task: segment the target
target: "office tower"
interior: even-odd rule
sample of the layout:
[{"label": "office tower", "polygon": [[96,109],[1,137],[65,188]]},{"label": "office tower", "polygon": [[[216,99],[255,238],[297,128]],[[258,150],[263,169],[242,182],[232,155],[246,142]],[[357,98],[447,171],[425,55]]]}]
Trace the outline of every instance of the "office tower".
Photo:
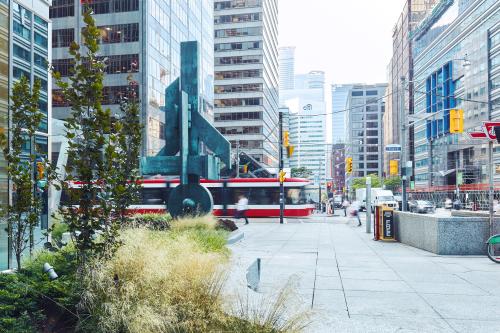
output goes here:
[{"label": "office tower", "polygon": [[233,148],[238,144],[241,150],[265,165],[275,167],[278,163],[278,108],[279,104],[278,89],[277,0],[238,0],[224,1],[214,0],[215,43],[215,97],[214,102],[215,110],[215,126],[231,143]]},{"label": "office tower", "polygon": [[353,170],[351,174],[346,176],[346,184],[350,186],[353,178],[364,177],[371,174],[375,174],[381,177],[383,168],[382,119],[384,112],[384,95],[388,84],[360,85],[354,84],[350,90],[348,95],[347,132],[347,138],[345,154],[346,157],[351,157],[353,161]]},{"label": "office tower", "polygon": [[[156,155],[164,145],[165,111],[165,88],[180,75],[180,42],[194,40],[199,41],[200,51],[200,70],[201,112],[210,120],[213,116],[213,3],[209,0],[185,1],[181,0],[153,0],[149,1],[131,0],[96,0],[90,1],[68,0],[53,0],[50,12],[53,23],[52,46],[55,69],[61,72],[63,77],[69,76],[70,61],[68,47],[72,41],[82,42],[80,32],[83,26],[82,13],[88,7],[92,9],[96,23],[102,33],[100,53],[107,59],[106,75],[104,81],[104,106],[110,108],[113,113],[118,111],[120,99],[128,85],[127,78],[129,75],[137,85],[141,102],[141,116],[144,128],[142,155]],[[59,93],[58,87],[54,85],[54,118],[65,119],[71,110]]]},{"label": "office tower", "polygon": [[332,108],[332,140],[333,144],[345,143],[347,138],[346,123],[348,95],[352,86],[350,85],[343,85],[335,84],[331,86]]},{"label": "office tower", "polygon": [[[14,83],[23,76],[27,77],[32,84],[36,78],[41,81],[41,88],[39,104],[40,111],[44,114],[40,127],[36,135],[34,144],[38,146],[38,151],[46,156],[50,157],[51,128],[50,123],[51,115],[50,90],[51,78],[48,72],[47,63],[51,61],[51,49],[47,46],[51,35],[51,26],[49,18],[49,7],[47,1],[38,0],[26,1],[12,1],[0,0],[0,128],[6,130],[8,126],[9,112],[9,95]],[[0,222],[0,270],[11,268],[13,263],[11,250],[8,246],[5,220],[3,218]],[[2,154],[0,158],[0,205],[5,206],[12,198],[9,188],[6,162]],[[35,242],[39,243],[43,236],[41,230],[48,228],[47,193],[43,194],[43,205],[40,216],[40,224],[35,227],[34,234]],[[31,152],[31,146],[28,142],[21,158],[27,158]]]},{"label": "office tower", "polygon": [[285,47],[279,47],[279,87],[280,91],[294,88],[295,64],[295,47],[291,46]]},{"label": "office tower", "polygon": [[[406,113],[413,114],[414,103],[413,98],[413,57],[412,53],[413,49],[413,40],[411,36],[414,32],[417,26],[434,7],[440,0],[407,0],[394,28],[392,37],[393,43],[393,48],[392,57],[387,69],[388,83],[386,102],[386,111],[384,115],[384,145],[393,144],[400,144],[400,133],[401,129],[400,122],[401,98],[401,91],[404,90],[405,96],[405,103],[404,108]],[[413,140],[406,140],[408,153],[408,157],[413,156]],[[404,76],[408,85],[403,89],[401,85],[401,77]],[[388,160],[388,156],[385,156],[385,171],[388,172],[389,165]]]}]

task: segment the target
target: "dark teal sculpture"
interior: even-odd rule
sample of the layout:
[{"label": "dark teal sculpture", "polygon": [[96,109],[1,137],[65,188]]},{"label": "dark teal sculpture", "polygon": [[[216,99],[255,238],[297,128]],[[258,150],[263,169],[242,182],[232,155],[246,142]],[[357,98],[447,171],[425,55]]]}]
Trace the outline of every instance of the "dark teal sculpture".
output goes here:
[{"label": "dark teal sculpture", "polygon": [[[200,185],[200,178],[219,179],[220,161],[224,162],[226,166],[230,166],[230,143],[200,114],[199,73],[199,47],[197,41],[181,42],[181,76],[166,88],[165,116],[166,120],[165,133],[165,146],[156,157],[142,157],[141,162],[142,175],[180,175],[180,184],[171,191],[167,203],[167,208],[170,214],[174,217],[186,215],[197,215],[206,214],[212,211],[213,201],[211,194],[206,188]],[[200,155],[201,143],[210,150],[213,154]]]}]

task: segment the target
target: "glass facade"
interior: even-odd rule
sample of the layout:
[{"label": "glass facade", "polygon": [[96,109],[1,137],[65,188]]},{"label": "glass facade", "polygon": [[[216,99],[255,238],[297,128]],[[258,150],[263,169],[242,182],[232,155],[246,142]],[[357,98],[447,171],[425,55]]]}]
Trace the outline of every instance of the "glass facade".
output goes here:
[{"label": "glass facade", "polygon": [[384,114],[384,100],[387,84],[378,84],[376,85],[350,85],[347,94],[347,121],[348,126],[347,137],[345,152],[345,157],[351,157],[353,161],[353,170],[352,174],[347,176],[346,182],[349,187],[352,177],[364,177],[370,174],[376,174],[382,177],[383,167],[382,134],[382,118]]},{"label": "glass facade", "polygon": [[[51,26],[48,21],[49,8],[45,1],[33,1],[39,12],[35,15],[31,8],[26,8],[14,1],[10,1],[10,9],[7,1],[0,0],[0,128],[6,130],[8,126],[8,120],[9,90],[15,81],[24,75],[33,83],[36,77],[42,84],[39,104],[40,111],[45,115],[35,138],[34,147],[26,141],[24,157],[28,159],[28,154],[34,152],[46,156],[50,155],[49,142],[49,121],[51,114],[49,103],[50,93],[47,86],[51,80],[47,69],[47,65],[50,58],[50,51],[48,47]],[[8,241],[5,223],[0,222],[0,270],[11,268],[9,260]],[[0,161],[0,205],[3,206],[9,203],[9,187],[5,161],[2,157]],[[41,232],[48,227],[48,220],[47,193],[44,193],[44,203],[39,224],[35,230],[35,244],[39,244],[44,237]],[[9,50],[12,50],[12,58],[9,58]],[[12,77],[8,76],[11,70]],[[40,11],[44,7],[45,11]]]},{"label": "glass facade", "polygon": [[[127,86],[126,78],[130,73],[137,85],[141,100],[141,115],[145,130],[142,154],[147,155],[156,155],[164,145],[165,112],[165,88],[180,75],[180,43],[184,41],[197,40],[200,47],[200,90],[202,99],[201,108],[206,118],[213,120],[214,68],[213,31],[213,3],[209,0],[100,0],[90,2],[97,23],[102,33],[101,53],[109,59],[105,79],[106,105],[113,111],[118,109],[121,94]],[[55,0],[51,10],[54,26],[52,41],[54,65],[64,76],[68,75],[72,65],[67,55],[67,47],[73,40],[80,42],[80,36],[74,31],[80,31],[81,24],[74,14],[83,11],[82,4],[73,0]],[[54,96],[54,118],[64,119],[69,111],[68,106],[58,94],[57,87],[53,87],[55,91]]]},{"label": "glass facade", "polygon": [[[0,1],[0,129],[5,130],[8,126],[9,81],[9,21],[10,17],[9,8],[5,1]],[[8,269],[8,240],[6,231],[7,225],[2,218],[0,221],[0,270]],[[0,205],[5,206],[8,202],[8,190],[7,165],[2,153],[0,157]]]},{"label": "glass facade", "polygon": [[[276,166],[278,154],[276,130],[278,115],[278,76],[277,23],[277,0],[237,0],[223,1],[217,0],[213,1],[215,36],[213,48],[215,52],[215,99],[214,103],[215,123],[221,133],[233,133],[229,138],[236,146],[236,141],[245,142],[256,142],[249,145],[240,144],[240,148],[246,148],[245,153],[268,166]],[[260,133],[248,133],[240,131],[236,134],[232,130],[242,125],[231,121],[241,120],[248,120],[249,126],[263,128]]]},{"label": "glass facade", "polygon": [[[447,115],[450,108],[462,109],[464,113],[464,131],[480,130],[484,120],[500,120],[500,105],[494,103],[499,94],[495,90],[493,82],[499,75],[495,64],[500,58],[500,49],[496,47],[495,40],[499,39],[500,3],[494,0],[484,1],[456,1],[450,4],[440,17],[434,18],[425,32],[415,38],[414,63],[414,76],[416,80],[414,91],[414,101],[415,114],[436,113],[436,117],[415,124],[415,185],[424,188],[437,185],[456,185],[457,179],[455,170],[460,170],[464,184],[483,183],[487,182],[487,141],[472,141],[464,134],[449,134],[449,121]],[[495,164],[500,160],[500,155],[494,153]],[[469,65],[464,67],[465,59]]]}]

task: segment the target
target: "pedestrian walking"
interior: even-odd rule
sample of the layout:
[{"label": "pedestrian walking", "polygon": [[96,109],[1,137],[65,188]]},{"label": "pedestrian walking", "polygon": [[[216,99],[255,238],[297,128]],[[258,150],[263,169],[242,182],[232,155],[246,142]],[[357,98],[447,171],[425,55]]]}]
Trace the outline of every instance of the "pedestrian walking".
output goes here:
[{"label": "pedestrian walking", "polygon": [[349,201],[346,199],[345,199],[342,204],[342,207],[344,211],[344,216],[347,217],[347,210],[349,206]]},{"label": "pedestrian walking", "polygon": [[356,201],[352,203],[350,207],[351,207],[350,214],[352,218],[356,217],[358,222],[358,227],[362,225],[361,222],[359,215],[360,207],[360,206],[359,202]]},{"label": "pedestrian walking", "polygon": [[236,209],[235,218],[237,220],[241,219],[239,218],[244,218],[245,220],[245,224],[249,224],[248,219],[246,215],[246,212],[248,208],[248,199],[242,194],[237,198],[239,198]]}]

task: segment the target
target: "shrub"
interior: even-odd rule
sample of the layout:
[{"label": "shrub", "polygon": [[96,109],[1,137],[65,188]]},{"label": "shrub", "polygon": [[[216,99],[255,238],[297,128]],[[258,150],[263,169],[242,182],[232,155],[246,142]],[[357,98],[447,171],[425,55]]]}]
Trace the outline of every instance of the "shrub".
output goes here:
[{"label": "shrub", "polygon": [[[36,252],[33,257],[24,263],[24,268],[15,274],[0,274],[0,332],[40,332],[44,328],[48,331],[56,331],[59,326],[65,327],[75,325],[78,319],[76,315],[76,305],[79,301],[79,287],[75,279],[76,265],[76,253],[73,245],[69,245],[57,252],[51,252],[44,250]],[[60,277],[56,280],[50,281],[42,266],[46,262],[50,263]]]},{"label": "shrub", "polygon": [[168,214],[164,214],[150,213],[148,214],[136,214],[132,216],[129,220],[127,225],[121,226],[124,228],[138,228],[142,227],[154,230],[167,230],[170,228],[170,224],[172,220],[171,216]]},{"label": "shrub", "polygon": [[231,232],[237,230],[238,228],[235,223],[234,221],[227,219],[218,219],[217,222],[217,229],[220,229],[225,230]]},{"label": "shrub", "polygon": [[202,247],[188,236],[179,234],[174,239],[170,234],[142,229],[123,231],[123,245],[109,261],[96,264],[85,277],[86,290],[83,296],[83,303],[89,310],[90,318],[85,329],[100,332],[122,331],[129,332],[209,331],[210,324],[215,322],[220,314],[221,290],[224,279],[224,272],[220,267],[226,260],[223,255],[204,251]]},{"label": "shrub", "polygon": [[51,233],[52,239],[55,243],[60,245],[62,240],[62,235],[66,232],[68,231],[68,225],[63,222],[57,221],[53,224]]}]

